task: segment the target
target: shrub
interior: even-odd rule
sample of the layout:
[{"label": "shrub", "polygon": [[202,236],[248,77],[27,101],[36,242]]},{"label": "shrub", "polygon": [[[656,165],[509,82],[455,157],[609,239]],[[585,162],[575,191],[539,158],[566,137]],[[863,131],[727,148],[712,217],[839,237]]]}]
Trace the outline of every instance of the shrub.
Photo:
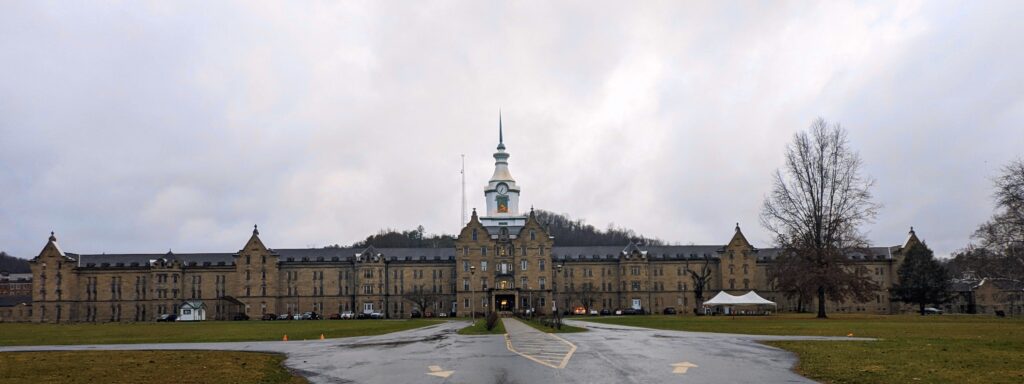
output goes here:
[{"label": "shrub", "polygon": [[496,312],[489,312],[486,317],[485,326],[488,331],[490,331],[494,329],[496,325],[498,320],[498,316]]}]

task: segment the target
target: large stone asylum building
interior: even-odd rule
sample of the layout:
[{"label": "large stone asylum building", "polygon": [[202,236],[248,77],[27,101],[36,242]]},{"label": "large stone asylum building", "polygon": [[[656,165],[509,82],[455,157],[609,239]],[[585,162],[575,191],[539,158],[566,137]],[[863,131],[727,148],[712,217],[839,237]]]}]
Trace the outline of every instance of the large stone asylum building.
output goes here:
[{"label": "large stone asylum building", "polygon": [[[676,246],[560,246],[531,212],[520,211],[520,189],[508,169],[508,153],[499,138],[493,175],[485,188],[486,214],[474,214],[458,235],[454,248],[272,248],[263,243],[256,228],[239,251],[220,253],[84,254],[62,251],[52,233],[41,253],[32,260],[32,305],[26,316],[37,322],[79,322],[148,321],[163,313],[174,313],[184,300],[202,299],[207,305],[207,319],[226,319],[241,311],[254,318],[267,313],[375,311],[392,318],[409,317],[423,297],[429,297],[428,312],[454,312],[460,316],[491,310],[514,311],[529,308],[548,314],[556,304],[561,309],[583,306],[598,310],[636,308],[658,313],[669,306],[688,314],[698,304],[690,271],[710,270],[710,281],[703,297],[709,298],[719,291],[741,294],[750,290],[779,303],[779,310],[793,310],[797,304],[774,290],[767,278],[767,270],[779,250],[752,246],[738,227],[723,237],[724,244]],[[891,301],[888,292],[895,281],[902,250],[918,240],[912,231],[905,245],[873,248],[853,260],[882,285],[874,300],[866,303],[839,302],[827,303],[831,310],[881,314],[898,312],[901,306]]]}]

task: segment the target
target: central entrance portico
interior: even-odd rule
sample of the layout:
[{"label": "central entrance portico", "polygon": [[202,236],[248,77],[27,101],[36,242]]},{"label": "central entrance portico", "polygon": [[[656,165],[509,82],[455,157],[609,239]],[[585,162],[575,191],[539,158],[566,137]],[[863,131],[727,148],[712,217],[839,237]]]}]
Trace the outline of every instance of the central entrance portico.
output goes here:
[{"label": "central entrance portico", "polygon": [[495,290],[493,294],[494,300],[493,304],[496,311],[503,312],[514,312],[516,308],[516,304],[518,301],[518,292],[511,290]]}]

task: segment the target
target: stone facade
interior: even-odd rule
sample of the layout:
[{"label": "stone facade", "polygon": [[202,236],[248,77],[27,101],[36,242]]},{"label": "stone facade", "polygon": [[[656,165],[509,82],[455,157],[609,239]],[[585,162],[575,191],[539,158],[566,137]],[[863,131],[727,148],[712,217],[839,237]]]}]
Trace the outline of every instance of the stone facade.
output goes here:
[{"label": "stone facade", "polygon": [[[162,314],[175,313],[184,300],[199,299],[208,304],[207,319],[230,319],[239,311],[257,320],[264,314],[379,312],[390,318],[409,317],[420,305],[424,311],[468,316],[471,312],[532,310],[542,313],[580,308],[603,310],[634,308],[656,313],[670,307],[687,314],[699,305],[689,271],[709,269],[712,275],[703,298],[708,299],[720,290],[739,295],[751,290],[779,304],[778,311],[794,311],[799,305],[773,289],[766,275],[779,250],[756,248],[746,240],[738,224],[727,244],[653,247],[627,243],[620,246],[561,247],[532,213],[518,214],[520,188],[510,174],[505,146],[501,141],[495,154],[495,172],[485,188],[487,216],[478,216],[474,209],[471,220],[461,230],[453,248],[339,248],[269,249],[261,240],[257,228],[239,251],[226,253],[191,253],[91,255],[62,252],[53,233],[39,255],[32,260],[32,306],[23,315],[37,322],[149,321]],[[853,256],[854,262],[882,285],[874,301],[863,303],[826,303],[830,311],[883,314],[902,312],[904,307],[891,302],[888,292],[893,285],[903,249],[918,239],[912,231],[905,245],[871,248],[868,254]]]}]

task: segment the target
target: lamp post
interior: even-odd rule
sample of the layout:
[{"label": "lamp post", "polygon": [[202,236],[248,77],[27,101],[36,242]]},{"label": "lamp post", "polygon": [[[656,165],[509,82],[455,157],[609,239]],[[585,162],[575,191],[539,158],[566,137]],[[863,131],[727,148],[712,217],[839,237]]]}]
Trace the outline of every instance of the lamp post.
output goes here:
[{"label": "lamp post", "polygon": [[475,292],[472,287],[473,280],[475,275],[475,266],[470,266],[471,277],[470,281],[471,301],[471,318],[475,323]]},{"label": "lamp post", "polygon": [[[556,280],[554,290],[555,288],[555,298],[553,308],[555,312],[555,320],[556,328],[560,329],[561,323],[561,315],[558,310],[557,305],[559,297],[558,292],[558,282]],[[556,277],[562,275],[563,265],[559,263],[556,267],[557,272]]]}]

